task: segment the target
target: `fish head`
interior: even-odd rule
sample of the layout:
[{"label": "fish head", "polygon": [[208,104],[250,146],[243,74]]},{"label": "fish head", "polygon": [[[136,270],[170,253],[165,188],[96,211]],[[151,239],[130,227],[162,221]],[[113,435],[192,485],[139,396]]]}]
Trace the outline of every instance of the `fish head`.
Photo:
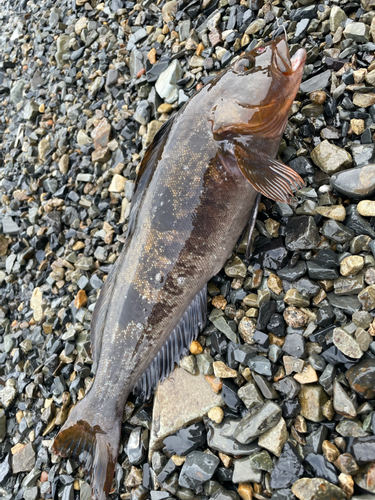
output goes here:
[{"label": "fish head", "polygon": [[243,55],[216,81],[220,96],[213,107],[211,115],[212,130],[216,140],[225,139],[235,135],[249,135],[272,139],[280,139],[286,124],[289,110],[298,91],[306,58],[306,52],[303,48],[298,50],[291,59],[284,35]]}]

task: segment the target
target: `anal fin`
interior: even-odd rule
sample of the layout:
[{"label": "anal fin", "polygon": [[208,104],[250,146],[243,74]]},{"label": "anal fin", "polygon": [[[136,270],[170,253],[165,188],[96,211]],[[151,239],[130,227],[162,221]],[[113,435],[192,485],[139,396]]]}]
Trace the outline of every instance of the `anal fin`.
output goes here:
[{"label": "anal fin", "polygon": [[152,362],[143,374],[133,389],[133,393],[138,397],[138,402],[143,402],[150,398],[153,390],[157,385],[159,381],[162,381],[170,375],[173,371],[176,363],[178,364],[181,357],[187,352],[192,341],[196,339],[205,326],[206,321],[207,299],[207,284],[193,300],[185,312],[180,321],[158,353]]}]

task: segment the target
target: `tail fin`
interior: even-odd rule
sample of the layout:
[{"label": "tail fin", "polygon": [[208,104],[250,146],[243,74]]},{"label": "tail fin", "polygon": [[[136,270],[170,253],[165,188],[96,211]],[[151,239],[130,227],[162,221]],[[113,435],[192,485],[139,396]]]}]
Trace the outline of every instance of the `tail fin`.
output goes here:
[{"label": "tail fin", "polygon": [[52,447],[54,453],[63,457],[70,457],[82,465],[87,472],[91,472],[91,487],[93,500],[105,500],[111,489],[115,466],[118,454],[120,435],[120,425],[117,429],[113,428],[109,433],[104,431],[97,425],[93,427],[83,420],[80,420],[70,423],[70,416],[67,421],[56,437]]}]

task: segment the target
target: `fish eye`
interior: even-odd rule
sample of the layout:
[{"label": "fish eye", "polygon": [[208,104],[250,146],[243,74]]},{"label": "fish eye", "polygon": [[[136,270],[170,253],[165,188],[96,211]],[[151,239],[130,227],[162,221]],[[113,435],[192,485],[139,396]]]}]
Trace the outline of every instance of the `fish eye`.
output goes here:
[{"label": "fish eye", "polygon": [[254,62],[251,60],[247,58],[243,58],[238,61],[237,62],[234,69],[235,69],[235,71],[242,73],[244,73],[248,71],[254,67]]},{"label": "fish eye", "polygon": [[266,48],[263,46],[261,46],[259,47],[254,51],[258,54],[261,54],[265,52]]}]

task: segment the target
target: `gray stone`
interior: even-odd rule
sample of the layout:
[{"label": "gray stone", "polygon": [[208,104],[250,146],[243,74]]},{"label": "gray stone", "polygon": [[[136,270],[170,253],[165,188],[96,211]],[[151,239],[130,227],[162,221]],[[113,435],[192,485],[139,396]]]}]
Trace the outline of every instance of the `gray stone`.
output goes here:
[{"label": "gray stone", "polygon": [[27,120],[34,121],[38,115],[39,113],[39,106],[36,102],[32,101],[28,101],[25,106],[24,111],[24,119]]},{"label": "gray stone", "polygon": [[238,391],[238,395],[244,403],[247,408],[250,409],[256,406],[263,404],[264,400],[254,380],[252,378],[248,383],[241,387]]},{"label": "gray stone", "polygon": [[311,249],[316,247],[320,241],[319,233],[313,217],[309,216],[293,217],[288,223],[285,230],[286,233],[285,244],[288,250],[298,250],[296,251]]},{"label": "gray stone", "polygon": [[207,481],[212,477],[220,462],[219,458],[211,454],[201,452],[195,450],[188,454],[181,471],[179,478],[179,485],[184,488],[195,489],[202,484]]},{"label": "gray stone", "polygon": [[2,221],[3,231],[4,234],[8,234],[13,235],[17,234],[20,230],[19,226],[17,224],[10,215],[5,215]]},{"label": "gray stone", "polygon": [[63,56],[69,52],[69,47],[70,37],[67,35],[63,34],[58,37],[56,44],[57,42],[57,50],[55,56],[55,57],[57,64],[58,69],[62,69],[64,65],[65,65],[67,61],[65,61]]},{"label": "gray stone", "polygon": [[19,81],[16,81],[12,88],[10,92],[10,99],[13,104],[16,105],[22,100],[23,94],[23,90],[26,83],[21,80],[17,80]]},{"label": "gray stone", "polygon": [[325,89],[329,82],[331,75],[331,70],[327,70],[301,83],[300,90],[305,93],[309,93],[318,90]]},{"label": "gray stone", "polygon": [[251,464],[251,456],[234,460],[234,466],[232,479],[233,483],[253,482],[260,483],[262,480],[262,471],[252,469]]},{"label": "gray stone", "polygon": [[147,100],[141,100],[138,105],[136,109],[136,111],[134,115],[134,120],[141,124],[141,125],[145,125],[149,122],[151,117],[151,113],[150,106]]},{"label": "gray stone", "polygon": [[28,443],[19,451],[13,456],[12,464],[13,474],[16,474],[20,472],[27,472],[32,470],[35,464],[35,452],[31,443]]},{"label": "gray stone", "polygon": [[207,442],[210,449],[230,455],[237,456],[246,456],[260,449],[255,443],[243,444],[234,439],[233,434],[238,425],[239,421],[226,418],[218,425],[208,418],[205,418],[205,423],[207,431]]},{"label": "gray stone", "polygon": [[342,328],[334,328],[333,335],[332,339],[335,346],[345,355],[355,359],[359,359],[363,354],[358,343],[347,331]]},{"label": "gray stone", "polygon": [[354,238],[354,232],[343,224],[334,220],[328,220],[324,222],[324,223],[321,231],[323,235],[330,239],[331,239],[337,243],[344,243]]},{"label": "gray stone", "polygon": [[280,406],[271,401],[267,401],[263,406],[248,413],[239,423],[234,433],[235,439],[241,443],[247,444],[256,439],[260,435],[275,426],[280,420],[282,413]]}]

